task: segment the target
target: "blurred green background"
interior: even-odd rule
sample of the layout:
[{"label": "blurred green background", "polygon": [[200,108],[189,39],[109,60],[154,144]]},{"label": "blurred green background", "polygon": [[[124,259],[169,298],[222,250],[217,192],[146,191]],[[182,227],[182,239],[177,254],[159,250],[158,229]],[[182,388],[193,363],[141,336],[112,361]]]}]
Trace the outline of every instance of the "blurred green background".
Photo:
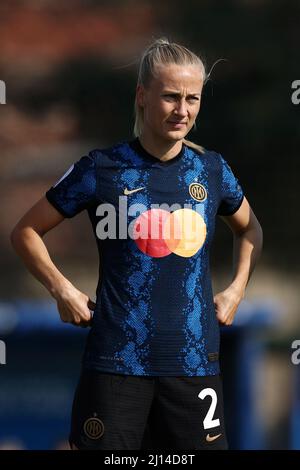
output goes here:
[{"label": "blurred green background", "polygon": [[[299,293],[299,190],[300,106],[292,103],[292,81],[300,79],[299,60],[300,0],[202,0],[153,2],[140,0],[109,1],[75,0],[3,0],[0,5],[0,79],[6,83],[6,104],[0,105],[0,174],[1,179],[0,256],[1,260],[0,307],[0,338],[7,344],[7,365],[0,365],[0,414],[1,420],[0,447],[38,448],[59,447],[54,438],[42,441],[35,436],[44,432],[48,415],[38,422],[37,413],[54,394],[58,403],[53,405],[62,421],[57,427],[57,442],[64,439],[69,417],[70,395],[76,383],[84,334],[73,331],[74,327],[58,324],[55,307],[47,292],[24,268],[10,246],[9,235],[16,222],[74,162],[94,147],[101,148],[132,137],[133,111],[138,61],[144,47],[157,37],[165,36],[190,48],[204,59],[208,71],[219,58],[203,93],[202,107],[197,120],[197,130],[189,134],[189,139],[222,154],[239,178],[246,195],[264,230],[264,252],[248,286],[236,328],[224,333],[224,378],[228,377],[228,406],[237,413],[236,434],[247,427],[247,419],[251,421],[252,434],[241,441],[230,431],[232,448],[300,448],[297,436],[300,432],[300,367],[291,363],[291,343],[300,336]],[[86,214],[81,214],[74,219],[67,220],[45,237],[52,258],[62,272],[80,289],[94,298],[98,271],[97,251]],[[232,237],[227,227],[219,220],[211,256],[214,292],[224,288],[231,279]],[[246,404],[242,399],[237,408],[230,402],[233,389],[239,397],[247,395],[250,406],[244,417]],[[49,330],[43,325],[42,305],[48,305],[50,310]],[[32,428],[32,438],[27,443],[19,429]],[[23,412],[15,407],[22,400]],[[232,360],[235,364],[235,374],[231,372]],[[21,388],[28,391],[20,397]]]}]

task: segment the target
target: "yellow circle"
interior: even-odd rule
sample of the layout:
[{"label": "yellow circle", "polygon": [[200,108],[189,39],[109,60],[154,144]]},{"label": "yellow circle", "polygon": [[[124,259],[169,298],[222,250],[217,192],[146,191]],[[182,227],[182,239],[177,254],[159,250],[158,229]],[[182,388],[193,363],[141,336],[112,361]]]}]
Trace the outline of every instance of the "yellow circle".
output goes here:
[{"label": "yellow circle", "polygon": [[180,209],[175,211],[171,214],[164,227],[164,238],[165,242],[171,251],[176,254],[183,257],[191,257],[202,247],[205,240],[207,231],[206,229],[206,225],[201,215],[197,212],[191,209]]}]

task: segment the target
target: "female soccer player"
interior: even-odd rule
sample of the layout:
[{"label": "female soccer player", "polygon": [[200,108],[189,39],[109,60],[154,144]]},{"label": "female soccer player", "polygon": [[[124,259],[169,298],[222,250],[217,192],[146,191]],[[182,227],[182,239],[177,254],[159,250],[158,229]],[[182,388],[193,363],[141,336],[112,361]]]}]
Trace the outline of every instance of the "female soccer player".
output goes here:
[{"label": "female soccer player", "polygon": [[[116,144],[108,148],[93,150],[76,162],[46,194],[19,222],[12,233],[12,243],[32,274],[43,283],[55,300],[62,321],[90,328],[82,363],[81,377],[74,397],[70,442],[72,448],[116,450],[146,448],[145,429],[152,440],[153,449],[227,449],[227,443],[224,422],[221,379],[219,365],[219,324],[231,325],[262,247],[262,230],[232,170],[222,156],[185,140],[199,113],[202,89],[207,78],[205,68],[199,57],[185,47],[160,38],[146,49],[141,59],[136,91],[134,139]],[[100,271],[95,305],[85,293],[78,290],[53,264],[43,240],[43,235],[67,218],[72,217],[84,209],[88,211],[100,256]],[[209,265],[209,250],[214,234],[215,221],[217,214],[231,228],[234,239],[234,273],[232,281],[225,290],[213,296]]]}]

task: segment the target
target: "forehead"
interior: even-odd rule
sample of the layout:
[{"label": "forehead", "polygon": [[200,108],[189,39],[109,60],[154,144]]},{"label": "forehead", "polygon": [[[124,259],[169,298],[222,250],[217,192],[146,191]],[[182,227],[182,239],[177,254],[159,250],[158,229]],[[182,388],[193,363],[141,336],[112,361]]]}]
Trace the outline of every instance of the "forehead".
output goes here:
[{"label": "forehead", "polygon": [[159,89],[168,88],[176,90],[177,89],[179,90],[183,88],[187,89],[192,92],[200,92],[203,84],[203,74],[200,65],[181,65],[171,64],[164,66],[160,66],[156,68],[156,76],[152,80],[152,86]]}]

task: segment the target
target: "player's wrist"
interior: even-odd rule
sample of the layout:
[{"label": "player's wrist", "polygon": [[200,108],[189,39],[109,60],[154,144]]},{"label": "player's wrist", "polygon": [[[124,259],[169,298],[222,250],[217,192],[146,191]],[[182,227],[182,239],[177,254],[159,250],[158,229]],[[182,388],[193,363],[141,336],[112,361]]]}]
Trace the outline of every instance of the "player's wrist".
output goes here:
[{"label": "player's wrist", "polygon": [[239,302],[244,298],[245,294],[246,287],[242,284],[236,283],[232,283],[229,287],[229,288],[234,294]]},{"label": "player's wrist", "polygon": [[49,291],[52,297],[57,301],[58,301],[65,298],[69,296],[71,290],[74,290],[74,286],[67,280],[65,278],[58,280],[51,285],[49,289]]}]

